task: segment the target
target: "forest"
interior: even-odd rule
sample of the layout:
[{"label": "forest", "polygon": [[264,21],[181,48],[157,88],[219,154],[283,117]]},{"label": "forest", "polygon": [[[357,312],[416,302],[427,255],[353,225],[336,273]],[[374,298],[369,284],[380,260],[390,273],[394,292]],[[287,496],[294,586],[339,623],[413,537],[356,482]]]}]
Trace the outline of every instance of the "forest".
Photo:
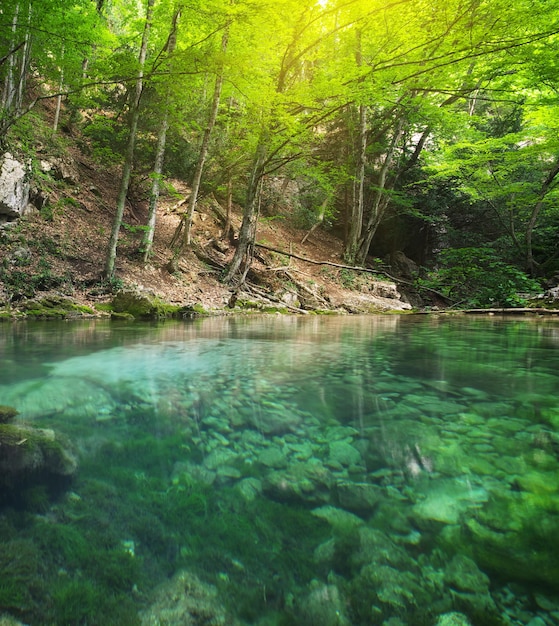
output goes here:
[{"label": "forest", "polygon": [[218,198],[228,222],[223,230],[226,239],[233,210],[243,211],[232,254],[222,274],[222,283],[235,287],[244,282],[254,259],[258,219],[289,219],[303,229],[329,232],[344,241],[340,262],[352,267],[389,268],[391,255],[403,252],[418,268],[413,277],[416,287],[434,290],[448,301],[473,306],[523,306],[527,296],[556,285],[559,272],[559,95],[557,78],[559,51],[559,13],[547,0],[252,0],[3,0],[0,10],[0,148],[30,162],[34,178],[41,180],[38,132],[41,106],[50,103],[49,142],[70,131],[98,168],[119,167],[118,193],[100,275],[114,282],[127,198],[132,186],[142,184],[148,208],[145,222],[133,227],[140,233],[139,254],[145,264],[151,259],[160,195],[172,193],[171,179],[185,181],[191,190],[170,245],[176,260],[192,246],[192,223],[199,200],[209,195]]}]

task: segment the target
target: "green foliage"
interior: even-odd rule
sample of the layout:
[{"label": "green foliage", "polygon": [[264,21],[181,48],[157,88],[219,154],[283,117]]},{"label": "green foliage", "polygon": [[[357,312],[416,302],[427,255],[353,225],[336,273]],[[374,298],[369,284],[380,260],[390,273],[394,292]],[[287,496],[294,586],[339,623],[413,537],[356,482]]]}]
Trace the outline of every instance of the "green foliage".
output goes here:
[{"label": "green foliage", "polygon": [[121,155],[126,144],[126,129],[117,121],[108,116],[99,114],[94,116],[92,120],[84,126],[83,133],[89,142],[89,149],[94,160],[106,167],[122,163],[122,159]]},{"label": "green foliage", "polygon": [[444,250],[440,256],[440,268],[430,274],[428,278],[418,280],[419,284],[439,291],[461,306],[486,308],[495,307],[519,307],[527,305],[527,300],[522,294],[539,293],[541,288],[538,282],[530,278],[515,266],[505,263],[492,248],[459,248]]}]

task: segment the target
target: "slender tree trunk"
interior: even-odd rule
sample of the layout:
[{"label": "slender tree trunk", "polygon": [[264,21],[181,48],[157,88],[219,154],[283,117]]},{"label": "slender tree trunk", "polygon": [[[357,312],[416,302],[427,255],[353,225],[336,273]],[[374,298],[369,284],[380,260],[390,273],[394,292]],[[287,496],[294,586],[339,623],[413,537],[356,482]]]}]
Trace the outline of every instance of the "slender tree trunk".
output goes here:
[{"label": "slender tree trunk", "polygon": [[[354,264],[358,252],[359,242],[363,228],[364,208],[364,191],[366,160],[367,140],[367,108],[365,104],[361,103],[358,109],[358,127],[357,164],[352,198],[351,211],[349,216],[348,233],[344,248],[344,260],[350,264]],[[357,29],[356,36],[355,61],[358,67],[361,67],[363,63],[362,48],[362,31]]]},{"label": "slender tree trunk", "polygon": [[226,220],[222,236],[223,240],[228,239],[231,228],[231,218],[233,202],[233,180],[231,174],[229,174],[227,181],[226,213]]},{"label": "slender tree trunk", "polygon": [[[62,67],[60,71],[59,90],[59,95],[57,96],[56,103],[55,115],[53,125],[53,132],[56,133],[58,128],[59,121],[61,109],[62,97],[61,93],[63,88],[64,76],[64,71]],[[64,47],[63,45],[61,54],[63,60],[64,56]]]},{"label": "slender tree trunk", "polygon": [[545,197],[555,186],[557,177],[559,174],[559,156],[552,169],[541,187],[538,200],[534,206],[527,226],[525,238],[526,242],[526,268],[530,275],[535,276],[535,261],[533,257],[533,247],[532,243],[533,231],[536,225],[538,217],[544,204]]},{"label": "slender tree trunk", "polygon": [[266,143],[262,137],[257,147],[247,191],[246,203],[239,235],[238,245],[224,281],[227,284],[242,284],[251,263],[254,246],[259,209],[259,199],[267,152]]},{"label": "slender tree trunk", "polygon": [[378,183],[373,202],[370,214],[361,236],[355,262],[359,265],[364,265],[373,238],[383,217],[385,211],[389,203],[389,198],[386,194],[386,181],[389,170],[392,164],[397,144],[401,137],[404,129],[404,122],[401,118],[397,123],[391,142],[380,171]]},{"label": "slender tree trunk", "polygon": [[344,261],[354,264],[357,255],[363,226],[364,210],[364,192],[367,142],[367,113],[365,105],[359,105],[358,153],[356,177],[349,219],[349,230],[344,253]]},{"label": "slender tree trunk", "polygon": [[[205,163],[208,153],[211,135],[216,121],[219,108],[224,76],[223,58],[217,75],[212,98],[212,104],[207,126],[204,132],[198,160],[192,185],[191,193],[187,210],[183,217],[184,223],[184,239],[183,246],[189,246],[191,242],[191,229],[194,212],[196,208],[202,176]],[[229,30],[227,27],[223,34],[221,44],[221,52],[224,57],[227,50],[229,35]]]},{"label": "slender tree trunk", "polygon": [[12,21],[12,44],[15,50],[9,56],[7,60],[8,65],[4,82],[2,94],[2,108],[7,112],[11,110],[15,99],[15,77],[16,57],[17,49],[15,44],[20,6],[17,2],[14,11],[14,15]]},{"label": "slender tree trunk", "polygon": [[117,201],[116,213],[111,234],[107,255],[105,269],[105,277],[111,279],[114,275],[118,241],[130,179],[133,161],[141,97],[143,89],[143,79],[153,8],[156,0],[148,0],[145,23],[139,57],[139,67],[135,87],[134,96],[130,113],[130,123],[128,141],[125,156],[119,193]]},{"label": "slender tree trunk", "polygon": [[[168,86],[166,91],[163,117],[159,131],[153,174],[152,186],[150,196],[148,214],[147,230],[142,243],[143,253],[143,262],[147,262],[151,254],[155,232],[157,213],[157,208],[160,191],[160,185],[163,168],[167,134],[169,123],[169,115],[168,115],[170,92]],[[176,46],[177,29],[181,11],[179,8],[173,17],[171,29],[168,40],[167,51],[168,55],[172,56]]]},{"label": "slender tree trunk", "polygon": [[25,35],[20,64],[20,69],[18,78],[17,91],[15,95],[16,98],[14,107],[16,115],[20,115],[23,107],[23,101],[24,97],[27,73],[30,61],[30,40],[31,36],[30,31],[32,11],[32,6],[30,1],[27,6],[27,29]]}]

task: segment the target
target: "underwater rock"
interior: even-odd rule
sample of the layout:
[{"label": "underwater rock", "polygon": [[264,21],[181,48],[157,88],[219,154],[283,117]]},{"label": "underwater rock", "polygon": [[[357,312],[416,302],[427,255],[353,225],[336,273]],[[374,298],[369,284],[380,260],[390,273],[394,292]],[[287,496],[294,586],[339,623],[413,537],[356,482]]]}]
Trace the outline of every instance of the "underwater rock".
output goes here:
[{"label": "underwater rock", "polygon": [[250,502],[256,499],[262,492],[262,482],[258,479],[254,477],[247,477],[237,483],[236,487],[240,494],[246,502]]},{"label": "underwater rock", "polygon": [[435,521],[447,524],[456,524],[468,509],[477,507],[481,503],[486,502],[488,498],[487,492],[483,487],[472,485],[467,477],[451,479],[443,479],[432,482],[424,500],[416,504],[413,509],[415,514],[421,519]]},{"label": "underwater rock", "polygon": [[195,575],[187,571],[180,571],[170,580],[165,582],[155,590],[153,603],[147,610],[140,612],[141,626],[159,626],[163,624],[167,626],[239,626],[239,622],[229,615],[218,597],[217,589],[212,585],[203,582]]},{"label": "underwater rock", "polygon": [[411,557],[406,550],[398,546],[381,530],[372,528],[368,526],[363,526],[358,529],[358,543],[351,557],[352,565],[359,567],[365,565],[389,565],[399,569],[414,572],[418,571],[418,565]]},{"label": "underwater rock", "polygon": [[[549,549],[549,546],[554,545],[556,538],[556,526],[555,522],[548,526],[540,523],[539,528],[534,521],[525,523],[525,525],[538,529],[539,536],[522,535],[513,528],[523,521],[519,519],[503,520],[503,526],[508,525],[511,530],[494,530],[474,519],[469,519],[466,525],[466,530],[460,540],[464,542],[464,547],[472,551],[477,563],[487,571],[496,573],[500,576],[505,576],[510,580],[524,581],[531,584],[538,582],[543,583],[551,590],[559,591],[559,559],[555,551]],[[518,508],[515,512],[522,513],[522,509]]]},{"label": "underwater rock", "polygon": [[463,614],[458,612],[450,612],[439,616],[434,626],[471,626],[471,624],[467,617]]},{"label": "underwater rock", "polygon": [[71,476],[76,472],[78,464],[77,458],[69,441],[63,436],[50,429],[39,429],[24,425],[0,424],[0,487],[10,490],[17,489],[22,481],[40,481],[46,476]]},{"label": "underwater rock", "polygon": [[215,470],[222,466],[229,465],[237,459],[236,453],[229,449],[224,447],[212,450],[204,460],[204,466],[210,470]]},{"label": "underwater rock", "polygon": [[279,448],[275,447],[265,448],[259,455],[258,458],[258,462],[268,467],[276,469],[282,469],[288,466],[288,461],[285,455]]},{"label": "underwater rock", "polygon": [[266,435],[281,435],[295,431],[300,424],[302,419],[300,415],[293,409],[289,407],[284,407],[275,403],[267,402],[263,402],[263,411],[256,413],[252,411],[248,417],[248,423],[262,433]]},{"label": "underwater rock", "polygon": [[11,421],[19,412],[14,408],[9,406],[0,405],[0,424],[7,423]]},{"label": "underwater rock", "polygon": [[379,566],[375,563],[367,566],[362,569],[359,577],[361,585],[374,591],[380,604],[387,616],[412,610],[416,607],[428,606],[431,600],[430,593],[420,587],[417,575],[410,572],[404,571],[385,565]]},{"label": "underwater rock", "polygon": [[310,459],[309,461],[292,463],[289,467],[284,470],[271,471],[263,478],[263,492],[275,500],[285,502],[299,501],[305,503],[322,504],[330,501],[333,479],[331,474],[318,459]]},{"label": "underwater rock", "polygon": [[487,592],[489,588],[489,577],[481,571],[473,560],[466,556],[461,554],[456,554],[447,566],[445,570],[445,582],[452,587],[458,590],[470,592],[481,593]]},{"label": "underwater rock", "polygon": [[336,441],[329,444],[329,450],[328,465],[337,467],[357,465],[362,462],[361,455],[355,447],[346,441]]},{"label": "underwater rock", "polygon": [[332,526],[334,530],[342,532],[352,530],[364,524],[364,520],[353,514],[337,507],[327,505],[312,510],[311,513],[315,516],[320,518],[328,522]]},{"label": "underwater rock", "polygon": [[372,513],[378,504],[384,497],[383,489],[379,486],[368,483],[345,481],[339,481],[336,486],[339,503],[341,507],[359,515],[367,515]]},{"label": "underwater rock", "polygon": [[301,602],[301,623],[305,623],[309,626],[350,626],[351,623],[345,614],[345,603],[337,586],[332,584],[324,584],[315,580],[311,582],[311,590],[305,599]]},{"label": "underwater rock", "polygon": [[51,416],[72,419],[90,419],[95,420],[99,417],[113,414],[117,407],[118,398],[111,396],[101,381],[97,382],[87,379],[88,373],[84,370],[82,377],[78,378],[82,373],[75,369],[75,377],[69,373],[45,379],[43,383],[34,379],[1,388],[2,396],[9,402],[18,408],[20,414],[25,420],[40,419]]}]

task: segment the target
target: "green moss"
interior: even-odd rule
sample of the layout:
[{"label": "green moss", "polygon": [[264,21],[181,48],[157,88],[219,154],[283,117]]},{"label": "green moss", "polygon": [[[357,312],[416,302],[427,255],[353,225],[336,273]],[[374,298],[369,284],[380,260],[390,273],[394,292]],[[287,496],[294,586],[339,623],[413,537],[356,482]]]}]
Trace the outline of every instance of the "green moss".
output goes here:
[{"label": "green moss", "polygon": [[9,406],[0,405],[0,423],[6,423],[12,420],[18,413],[17,409]]},{"label": "green moss", "polygon": [[45,319],[62,319],[74,317],[79,317],[83,315],[94,315],[95,313],[91,308],[86,306],[77,304],[70,299],[62,296],[52,296],[40,299],[30,299],[24,302],[20,305],[20,309],[28,318]]},{"label": "green moss", "polygon": [[118,321],[132,321],[136,318],[132,314],[125,312],[118,312],[112,311],[111,314],[111,320]]},{"label": "green moss", "polygon": [[32,608],[34,601],[34,597],[40,595],[42,591],[42,583],[39,573],[39,561],[37,549],[31,541],[18,539],[11,541],[0,543],[0,612],[6,610],[24,613]]},{"label": "green moss", "polygon": [[98,303],[94,306],[97,311],[111,313],[113,310],[112,305],[109,303]]}]

